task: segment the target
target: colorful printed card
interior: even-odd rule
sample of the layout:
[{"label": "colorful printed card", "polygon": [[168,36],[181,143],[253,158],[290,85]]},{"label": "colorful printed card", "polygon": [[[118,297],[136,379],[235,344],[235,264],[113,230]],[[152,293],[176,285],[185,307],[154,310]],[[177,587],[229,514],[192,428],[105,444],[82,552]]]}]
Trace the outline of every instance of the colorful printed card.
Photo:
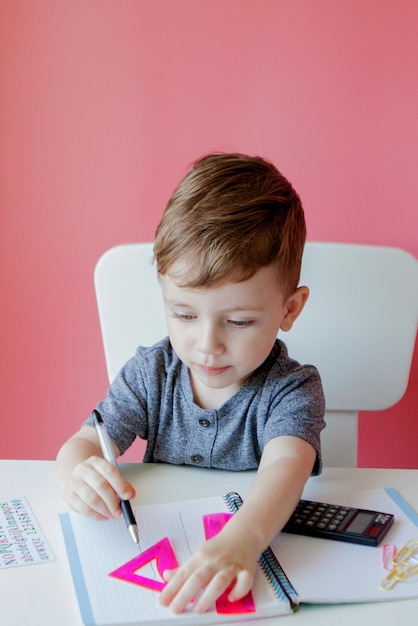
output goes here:
[{"label": "colorful printed card", "polygon": [[44,563],[56,560],[54,555],[25,497],[17,497],[6,499],[0,499],[0,570],[19,566]]}]

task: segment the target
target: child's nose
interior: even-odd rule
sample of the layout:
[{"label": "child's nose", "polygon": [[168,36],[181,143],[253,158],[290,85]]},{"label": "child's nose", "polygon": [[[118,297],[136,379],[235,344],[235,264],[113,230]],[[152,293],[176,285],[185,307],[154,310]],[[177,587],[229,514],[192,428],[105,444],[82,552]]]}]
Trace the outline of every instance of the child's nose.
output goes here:
[{"label": "child's nose", "polygon": [[197,343],[197,347],[199,351],[205,354],[221,354],[224,352],[224,348],[221,336],[221,334],[215,325],[210,324],[206,324],[201,330],[198,339]]}]

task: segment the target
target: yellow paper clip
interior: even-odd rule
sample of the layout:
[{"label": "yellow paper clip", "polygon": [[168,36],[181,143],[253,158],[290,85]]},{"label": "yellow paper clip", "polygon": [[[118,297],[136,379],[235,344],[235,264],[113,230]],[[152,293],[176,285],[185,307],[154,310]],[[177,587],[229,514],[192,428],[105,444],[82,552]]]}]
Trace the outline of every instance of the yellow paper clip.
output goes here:
[{"label": "yellow paper clip", "polygon": [[387,591],[392,589],[398,582],[402,582],[418,574],[418,540],[412,539],[407,542],[395,555],[392,560],[393,564],[393,568],[380,584],[380,588]]}]

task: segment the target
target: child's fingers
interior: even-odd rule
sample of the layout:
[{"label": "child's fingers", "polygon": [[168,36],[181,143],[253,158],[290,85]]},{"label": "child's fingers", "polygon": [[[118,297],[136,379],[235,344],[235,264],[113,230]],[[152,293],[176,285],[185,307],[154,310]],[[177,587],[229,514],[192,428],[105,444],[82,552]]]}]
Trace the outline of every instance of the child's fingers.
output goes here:
[{"label": "child's fingers", "polygon": [[121,514],[118,492],[120,490],[124,499],[129,499],[135,495],[133,488],[122,478],[117,469],[101,457],[92,457],[75,468],[73,479],[74,485],[74,491],[79,500],[77,510],[81,512],[97,519],[102,518],[116,517]]},{"label": "child's fingers", "polygon": [[77,499],[77,505],[76,510],[91,517],[101,516],[104,518],[114,517],[117,513],[119,506],[119,502],[116,493],[100,471],[100,461],[98,464],[94,459],[90,459],[75,468],[72,480],[72,487],[74,495]]},{"label": "child's fingers", "polygon": [[161,603],[165,606],[169,606],[172,611],[177,614],[183,612],[191,602],[194,602],[193,611],[200,613],[205,613],[228,587],[234,579],[234,576],[232,568],[218,572],[211,567],[202,566],[192,570],[189,572],[187,566],[176,570],[168,570],[164,572],[164,578],[169,581],[162,593],[160,599]]},{"label": "child's fingers", "polygon": [[253,583],[253,577],[249,571],[241,570],[236,576],[234,567],[225,570],[218,572],[211,578],[202,594],[198,598],[193,607],[193,611],[197,613],[203,613],[209,610],[226,589],[231,588],[228,598],[231,603],[242,598],[251,590]]},{"label": "child's fingers", "polygon": [[164,606],[169,606],[172,601],[178,593],[182,587],[187,577],[185,573],[185,565],[184,567],[173,570],[165,570],[163,574],[164,579],[167,581],[167,585],[164,588],[160,596],[160,603]]},{"label": "child's fingers", "polygon": [[195,559],[193,558],[188,562],[176,570],[166,570],[164,573],[164,578],[169,581],[163,590],[160,597],[160,603],[164,606],[169,606],[174,613],[180,613],[184,611],[188,605],[202,589],[208,581],[210,577],[205,573],[204,568],[195,567]]},{"label": "child's fingers", "polygon": [[113,489],[119,497],[126,500],[135,497],[135,491],[132,485],[125,480],[118,469],[112,464],[100,457],[92,457],[91,461],[96,470],[102,475],[106,482],[110,484]]},{"label": "child's fingers", "polygon": [[210,608],[228,587],[230,586],[234,579],[234,573],[230,570],[224,570],[215,574],[208,583],[206,587],[193,606],[193,611],[200,614],[209,610]]},{"label": "child's fingers", "polygon": [[123,477],[118,468],[99,456],[93,456],[85,462],[91,464],[97,472],[99,474],[105,479],[106,483],[109,483],[116,493],[124,500],[128,500],[135,496],[135,490]]},{"label": "child's fingers", "polygon": [[164,580],[167,582],[169,582],[174,576],[178,570],[178,568],[174,569],[170,569],[164,570],[163,575]]},{"label": "child's fingers", "polygon": [[241,570],[237,575],[235,583],[232,588],[228,596],[228,601],[233,602],[239,600],[247,595],[251,589],[254,583],[254,575],[250,572],[246,570]]},{"label": "child's fingers", "polygon": [[100,509],[100,506],[93,508],[88,502],[91,498],[82,498],[76,494],[75,493],[71,499],[68,502],[72,508],[78,512],[91,518],[99,521],[103,521],[109,519],[109,514],[106,507],[103,504],[103,509],[104,513],[102,513],[97,509]]}]

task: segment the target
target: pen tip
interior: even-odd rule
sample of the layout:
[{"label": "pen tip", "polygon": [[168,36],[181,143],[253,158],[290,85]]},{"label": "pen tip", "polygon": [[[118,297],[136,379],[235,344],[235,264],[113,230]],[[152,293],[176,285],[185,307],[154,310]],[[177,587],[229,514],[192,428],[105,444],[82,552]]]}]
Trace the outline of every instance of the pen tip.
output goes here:
[{"label": "pen tip", "polygon": [[138,530],[136,525],[130,525],[129,530],[134,541],[138,547],[140,546]]}]

